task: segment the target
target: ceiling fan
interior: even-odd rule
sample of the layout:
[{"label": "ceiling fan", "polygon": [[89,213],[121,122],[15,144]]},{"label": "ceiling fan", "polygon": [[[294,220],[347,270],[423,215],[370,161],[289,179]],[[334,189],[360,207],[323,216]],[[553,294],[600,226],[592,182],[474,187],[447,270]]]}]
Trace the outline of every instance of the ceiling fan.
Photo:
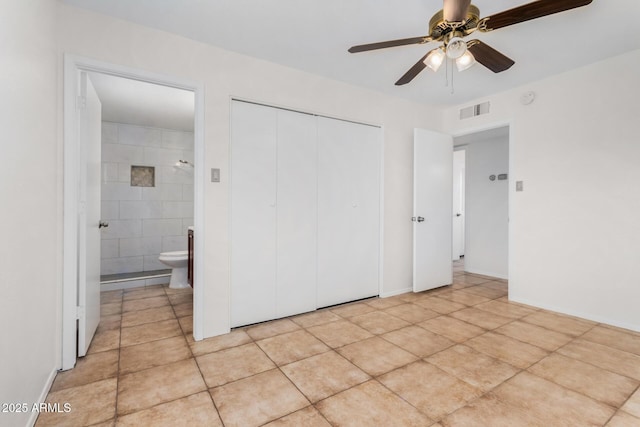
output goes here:
[{"label": "ceiling fan", "polygon": [[354,46],[347,50],[351,53],[360,52],[413,44],[425,44],[433,41],[442,43],[442,45],[429,51],[394,84],[403,85],[409,83],[425,68],[436,71],[447,58],[455,61],[459,72],[478,62],[495,73],[509,69],[515,62],[511,59],[479,40],[464,41],[463,39],[477,30],[481,32],[488,32],[522,22],[561,12],[590,4],[593,0],[539,0],[489,16],[480,19],[480,10],[468,0],[443,0],[443,8],[432,17],[429,23],[429,34],[425,36],[387,41]]}]

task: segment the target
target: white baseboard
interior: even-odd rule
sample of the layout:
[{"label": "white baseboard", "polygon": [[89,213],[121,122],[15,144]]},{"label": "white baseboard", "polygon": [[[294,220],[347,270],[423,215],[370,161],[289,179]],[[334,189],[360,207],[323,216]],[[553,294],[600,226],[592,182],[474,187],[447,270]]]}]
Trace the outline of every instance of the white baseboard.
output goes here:
[{"label": "white baseboard", "polygon": [[[57,374],[58,370],[54,369],[50,374],[46,381],[42,390],[38,398],[37,403],[42,403],[46,401],[46,398],[49,392]],[[29,427],[33,427],[37,420],[39,413],[36,411],[32,411],[26,425]]]},{"label": "white baseboard", "polygon": [[100,287],[100,291],[104,292],[116,290],[122,290],[138,288],[142,289],[143,288],[149,286],[164,285],[169,283],[170,277],[168,276],[166,277],[162,277],[146,279],[132,280],[101,284]]},{"label": "white baseboard", "polygon": [[135,280],[118,282],[102,284],[100,286],[100,291],[103,292],[118,290],[138,288],[144,288],[145,284],[145,280],[144,279],[140,280]]},{"label": "white baseboard", "polygon": [[472,269],[468,269],[464,268],[466,273],[476,274],[484,276],[494,277],[496,278],[508,280],[508,273],[507,275],[500,273],[490,272]]},{"label": "white baseboard", "polygon": [[573,310],[569,310],[559,307],[547,304],[544,304],[524,298],[520,298],[516,296],[513,297],[510,295],[508,300],[555,312],[561,314],[581,318],[587,320],[596,322],[629,330],[637,332],[640,332],[640,325],[627,323],[588,313]]},{"label": "white baseboard", "polygon": [[410,288],[405,288],[388,292],[381,293],[379,296],[381,298],[385,298],[403,294],[405,293],[412,292],[413,288],[409,287]]}]

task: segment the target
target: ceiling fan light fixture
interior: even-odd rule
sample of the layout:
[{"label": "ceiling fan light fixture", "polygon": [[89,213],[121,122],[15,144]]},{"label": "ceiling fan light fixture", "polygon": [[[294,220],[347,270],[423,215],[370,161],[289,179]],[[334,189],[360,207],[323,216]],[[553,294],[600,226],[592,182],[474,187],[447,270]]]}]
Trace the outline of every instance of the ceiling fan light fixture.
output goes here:
[{"label": "ceiling fan light fixture", "polygon": [[463,55],[456,59],[456,65],[458,72],[463,71],[469,68],[475,64],[476,62],[475,58],[470,51],[467,50]]},{"label": "ceiling fan light fixture", "polygon": [[446,56],[442,48],[438,48],[431,51],[427,56],[424,61],[424,63],[428,68],[434,72],[437,72],[444,60]]},{"label": "ceiling fan light fixture", "polygon": [[[347,50],[352,53],[416,44],[424,44],[430,42],[442,42],[441,47],[428,52],[401,77],[394,85],[401,86],[410,82],[426,68],[436,71],[446,59],[455,60],[459,70],[465,69],[477,62],[494,73],[500,73],[507,70],[516,63],[513,60],[479,40],[471,40],[468,46],[463,39],[476,31],[484,33],[520,23],[589,5],[594,0],[535,0],[495,14],[481,18],[479,9],[471,4],[471,0],[443,0],[443,9],[435,13],[429,22],[429,33],[423,36],[352,46]],[[470,57],[462,58],[471,46],[473,53]]]},{"label": "ceiling fan light fixture", "polygon": [[446,56],[451,59],[457,59],[463,56],[466,51],[467,51],[467,47],[466,43],[462,38],[458,37],[454,37],[449,40],[446,46]]}]

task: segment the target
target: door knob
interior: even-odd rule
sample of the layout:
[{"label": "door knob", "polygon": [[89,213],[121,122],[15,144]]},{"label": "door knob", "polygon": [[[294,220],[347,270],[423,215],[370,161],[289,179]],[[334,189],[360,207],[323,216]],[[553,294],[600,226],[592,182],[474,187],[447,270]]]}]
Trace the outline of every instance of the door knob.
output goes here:
[{"label": "door knob", "polygon": [[99,229],[109,227],[109,223],[101,220],[100,222],[99,220]]},{"label": "door knob", "polygon": [[426,220],[422,217],[418,216],[419,217],[412,217],[412,221],[414,222],[418,221],[416,222],[422,222]]},{"label": "door knob", "polygon": [[461,213],[456,213],[456,217],[460,217],[461,215]]},{"label": "door knob", "polygon": [[422,217],[420,216],[419,216],[417,218],[417,222],[422,222],[426,220]]}]

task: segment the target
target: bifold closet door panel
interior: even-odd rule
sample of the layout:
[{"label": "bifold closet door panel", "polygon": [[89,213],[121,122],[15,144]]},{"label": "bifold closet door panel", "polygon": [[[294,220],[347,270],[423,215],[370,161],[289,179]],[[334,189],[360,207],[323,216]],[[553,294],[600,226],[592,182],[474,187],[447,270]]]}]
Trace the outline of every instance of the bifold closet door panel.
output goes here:
[{"label": "bifold closet door panel", "polygon": [[277,112],[277,293],[277,317],[283,317],[316,309],[316,283],[317,187],[316,116],[283,110]]},{"label": "bifold closet door panel", "polygon": [[231,296],[231,325],[236,326],[249,324],[276,318],[276,220],[277,110],[248,103],[233,101],[231,113]]},{"label": "bifold closet door panel", "polygon": [[318,118],[318,308],[331,305],[377,295],[379,291],[380,214],[380,155],[382,136],[380,128],[325,118]]}]

